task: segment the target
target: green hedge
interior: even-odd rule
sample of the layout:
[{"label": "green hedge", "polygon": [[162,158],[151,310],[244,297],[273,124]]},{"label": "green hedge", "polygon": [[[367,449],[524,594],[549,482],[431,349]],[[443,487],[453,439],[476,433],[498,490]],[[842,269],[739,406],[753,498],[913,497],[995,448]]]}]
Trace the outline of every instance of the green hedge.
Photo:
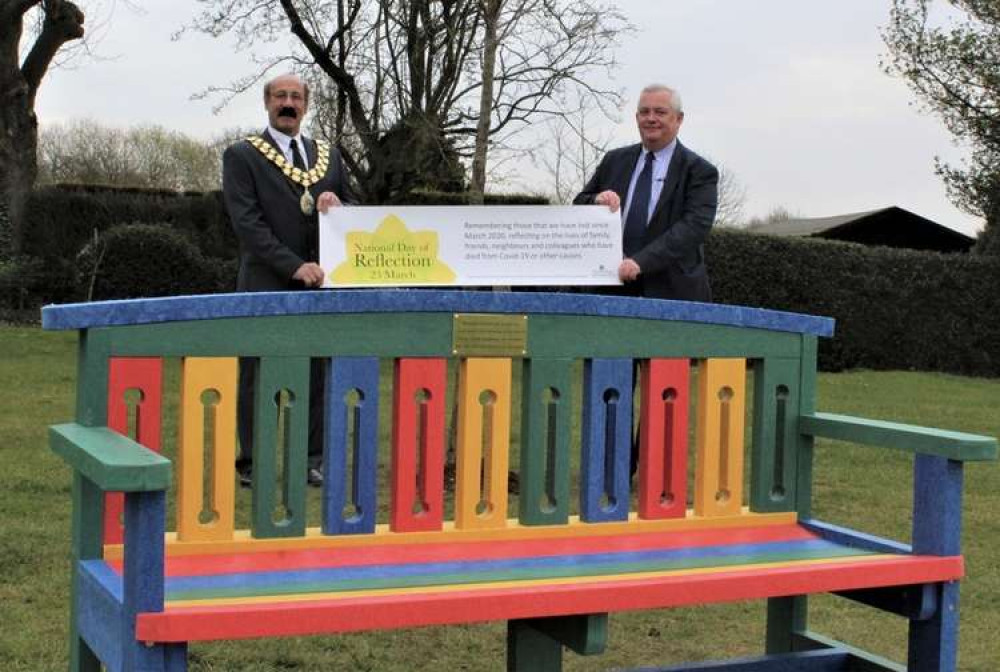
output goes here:
[{"label": "green hedge", "polygon": [[205,257],[186,235],[163,225],[134,224],[110,228],[85,247],[77,257],[77,284],[83,300],[100,300],[210,293],[222,291],[232,291],[233,265]]},{"label": "green hedge", "polygon": [[[831,316],[837,320],[836,337],[820,340],[820,367],[827,371],[848,368],[933,370],[978,375],[1000,376],[1000,258],[971,255],[944,255],[812,239],[781,238],[717,228],[708,241],[707,254],[715,299],[720,302]],[[61,186],[39,189],[31,199],[26,257],[0,263],[0,308],[16,308],[85,298],[88,285],[80,268],[87,258],[78,256],[96,232],[117,251],[107,259],[95,287],[95,299],[233,290],[238,246],[225,215],[220,193],[185,194],[163,191]],[[462,205],[468,203],[468,194],[423,191],[410,194],[407,205]],[[489,205],[546,204],[545,198],[521,195],[487,195]]]},{"label": "green hedge", "polygon": [[[224,210],[221,192],[195,193],[180,193],[168,190],[111,187],[96,185],[67,185],[45,186],[36,190],[29,200],[24,254],[40,258],[72,258],[98,232],[127,223],[143,223],[161,225],[186,233],[205,256],[234,260],[239,246]],[[405,198],[405,205],[468,205],[468,194],[430,191],[418,191]],[[487,205],[544,205],[549,202],[543,197],[519,194],[486,194]]]},{"label": "green hedge", "polygon": [[991,376],[1000,375],[1000,259],[958,254],[949,255],[861,245],[824,240],[781,238],[722,229],[713,232],[706,249],[715,301],[830,316],[838,320],[834,339],[820,339],[820,367],[825,370],[852,368],[928,370]]},{"label": "green hedge", "polygon": [[[235,290],[238,244],[224,210],[221,192],[180,193],[169,190],[66,184],[39,188],[30,197],[23,257],[0,262],[0,310],[24,311],[48,303],[104,299]],[[468,194],[422,191],[407,199],[409,205],[467,205]],[[521,195],[488,195],[486,201],[490,205],[547,204],[544,198]],[[90,278],[95,250],[107,248],[97,278]]]},{"label": "green hedge", "polygon": [[[0,261],[0,315],[7,316],[11,310],[16,315],[37,317],[37,308],[46,303],[72,302],[79,298],[76,286],[75,265],[72,258],[53,258],[47,259],[25,256]],[[0,317],[0,319],[18,319],[16,318]]]},{"label": "green hedge", "polygon": [[73,258],[96,232],[102,232],[112,227],[129,223],[165,225],[188,234],[206,256],[225,258],[236,257],[237,243],[224,212],[220,192],[196,193],[180,193],[167,190],[132,189],[89,185],[56,185],[37,189],[29,199],[24,251],[27,255],[44,258]]}]

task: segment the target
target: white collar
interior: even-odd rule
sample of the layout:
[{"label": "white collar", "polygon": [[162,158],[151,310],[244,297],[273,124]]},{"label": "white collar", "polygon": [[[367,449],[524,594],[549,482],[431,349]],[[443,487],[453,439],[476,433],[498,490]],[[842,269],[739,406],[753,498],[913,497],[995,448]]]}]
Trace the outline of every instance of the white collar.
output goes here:
[{"label": "white collar", "polygon": [[305,157],[305,150],[304,137],[301,132],[294,136],[290,136],[276,129],[272,126],[268,124],[268,132],[274,140],[278,143],[279,147],[286,156],[290,154],[290,143],[294,139]]},{"label": "white collar", "polygon": [[[676,136],[669,144],[659,150],[652,152],[655,158],[656,162],[662,165],[665,159],[671,158],[678,142]],[[640,158],[640,162],[645,161],[645,155],[651,152],[643,146],[641,146]]]}]

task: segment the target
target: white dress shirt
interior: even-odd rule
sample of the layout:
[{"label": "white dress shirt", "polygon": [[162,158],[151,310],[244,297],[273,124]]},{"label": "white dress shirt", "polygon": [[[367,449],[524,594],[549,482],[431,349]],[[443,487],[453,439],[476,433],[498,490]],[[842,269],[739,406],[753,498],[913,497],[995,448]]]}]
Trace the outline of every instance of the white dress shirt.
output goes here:
[{"label": "white dress shirt", "polygon": [[267,130],[271,136],[277,143],[284,157],[290,165],[294,165],[293,155],[291,151],[291,141],[294,139],[297,145],[306,169],[309,170],[309,159],[304,142],[304,136],[300,133],[293,137],[285,134],[269,125]]}]

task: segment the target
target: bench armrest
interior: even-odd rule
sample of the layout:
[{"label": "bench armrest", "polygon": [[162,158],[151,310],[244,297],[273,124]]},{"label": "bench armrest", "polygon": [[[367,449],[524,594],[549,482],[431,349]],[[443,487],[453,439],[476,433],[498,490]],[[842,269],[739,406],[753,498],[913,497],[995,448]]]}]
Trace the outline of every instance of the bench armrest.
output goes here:
[{"label": "bench armrest", "polygon": [[802,434],[842,441],[900,449],[912,453],[937,456],[957,461],[979,461],[996,460],[998,456],[997,440],[991,437],[897,423],[878,421],[842,415],[825,413],[816,413],[799,417],[799,429]]},{"label": "bench armrest", "polygon": [[50,448],[73,468],[103,491],[118,492],[143,492],[167,490],[171,482],[171,461],[107,427],[87,427],[74,423],[67,423],[49,427]]}]

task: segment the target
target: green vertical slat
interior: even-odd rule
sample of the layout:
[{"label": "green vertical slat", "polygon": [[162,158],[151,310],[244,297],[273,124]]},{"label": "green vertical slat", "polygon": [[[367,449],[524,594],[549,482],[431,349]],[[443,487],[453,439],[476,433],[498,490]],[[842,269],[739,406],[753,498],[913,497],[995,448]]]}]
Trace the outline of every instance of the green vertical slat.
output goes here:
[{"label": "green vertical slat", "polygon": [[[817,377],[817,336],[804,335],[803,339],[800,376],[799,416],[812,415],[815,411],[815,401]],[[813,440],[812,436],[797,435],[797,455],[798,463],[796,472],[797,476],[797,509],[800,519],[811,517],[812,470],[813,460]]]},{"label": "green vertical slat", "polygon": [[[566,524],[569,514],[569,459],[572,403],[571,394],[572,359],[528,359],[523,362],[522,393],[519,520],[524,525]],[[551,389],[557,393],[558,397],[548,401],[546,392]]]},{"label": "green vertical slat", "polygon": [[750,506],[756,512],[795,511],[797,504],[797,455],[799,450],[797,424],[801,380],[799,360],[769,358],[757,361],[754,367],[754,388],[753,430],[751,456],[751,483]]},{"label": "green vertical slat", "polygon": [[[310,359],[303,357],[261,357],[260,362],[254,408],[253,491],[251,508],[252,536],[258,538],[293,537],[304,535],[306,522],[305,489],[308,442]],[[281,502],[276,495],[275,484],[278,474],[278,445],[283,449],[281,492],[285,508],[283,517],[275,519],[276,508]],[[291,402],[287,408],[282,428],[278,426],[279,408],[276,398],[285,389],[291,394]]]},{"label": "green vertical slat", "polygon": [[77,364],[78,370],[76,408],[76,421],[81,425],[90,427],[107,425],[107,413],[108,377],[110,349],[110,334],[105,330],[81,330],[79,335]]},{"label": "green vertical slat", "polygon": [[[72,553],[69,669],[73,672],[100,672],[101,663],[79,636],[77,624],[78,589],[76,568],[80,560],[101,558],[103,553],[103,535],[104,495],[93,483],[74,471],[72,491]],[[76,422],[88,427],[105,426],[107,422],[107,396],[110,346],[110,335],[107,330],[92,329],[79,331],[77,366]]]},{"label": "green vertical slat", "polygon": [[[805,632],[808,626],[808,598],[804,596],[774,598],[768,599],[767,618],[766,650],[769,655],[797,650],[795,633]],[[796,457],[797,463],[795,472],[796,488],[795,508],[800,519],[809,517],[811,513],[813,438],[798,434],[796,416]],[[797,416],[812,414],[815,409],[817,350],[817,337],[804,335],[802,339],[802,351],[799,370],[799,391]]]},{"label": "green vertical slat", "polygon": [[72,489],[72,567],[70,611],[70,650],[69,671],[74,672],[100,672],[101,666],[100,662],[79,635],[77,624],[78,592],[77,573],[76,568],[81,560],[96,559],[102,557],[103,547],[103,538],[104,494],[91,482],[75,471]]}]

